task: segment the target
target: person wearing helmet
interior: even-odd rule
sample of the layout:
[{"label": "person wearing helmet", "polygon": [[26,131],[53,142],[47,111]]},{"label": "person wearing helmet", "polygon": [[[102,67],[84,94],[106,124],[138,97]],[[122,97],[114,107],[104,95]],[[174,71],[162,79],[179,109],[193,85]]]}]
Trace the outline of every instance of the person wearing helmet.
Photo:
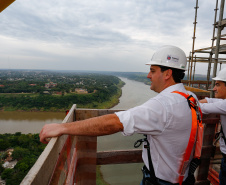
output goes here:
[{"label": "person wearing helmet", "polygon": [[[152,82],[150,88],[159,94],[155,97],[150,99],[143,104],[125,111],[116,112],[116,113],[93,118],[85,120],[61,124],[48,124],[43,127],[40,133],[40,141],[44,143],[48,143],[47,137],[48,138],[59,136],[64,134],[77,135],[99,136],[112,134],[118,132],[122,132],[123,135],[128,136],[137,133],[147,135],[147,140],[150,144],[151,158],[157,183],[163,185],[171,185],[179,182],[181,163],[188,143],[191,130],[191,124],[192,120],[191,111],[186,98],[177,93],[172,93],[176,91],[191,94],[191,92],[186,91],[181,81],[183,79],[186,68],[187,60],[184,51],[177,47],[173,46],[165,46],[156,51],[149,63],[146,64],[150,66],[150,71],[147,77]],[[146,148],[143,147],[142,157],[147,170],[149,169],[149,155]],[[186,165],[182,180],[186,179],[188,175],[188,165]],[[142,180],[141,184],[147,183]]]},{"label": "person wearing helmet", "polygon": [[215,98],[206,98],[199,101],[200,102],[200,106],[203,113],[204,114],[209,114],[211,113],[220,114],[221,124],[221,136],[222,136],[219,141],[220,143],[220,149],[223,156],[221,164],[220,174],[219,175],[220,185],[225,185],[226,183],[226,141],[225,137],[226,131],[226,68],[223,68],[216,77],[211,79],[215,80],[215,85],[213,89],[215,96]]}]

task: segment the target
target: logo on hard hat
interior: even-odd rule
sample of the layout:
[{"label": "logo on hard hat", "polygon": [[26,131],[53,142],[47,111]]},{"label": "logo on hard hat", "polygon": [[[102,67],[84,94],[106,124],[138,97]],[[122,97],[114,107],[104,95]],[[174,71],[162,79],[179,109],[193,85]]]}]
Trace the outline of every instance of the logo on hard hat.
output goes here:
[{"label": "logo on hard hat", "polygon": [[171,60],[171,56],[169,54],[167,57],[167,60]]},{"label": "logo on hard hat", "polygon": [[167,56],[167,60],[170,62],[175,63],[176,61],[176,64],[179,60],[179,57],[178,56],[168,55]]}]

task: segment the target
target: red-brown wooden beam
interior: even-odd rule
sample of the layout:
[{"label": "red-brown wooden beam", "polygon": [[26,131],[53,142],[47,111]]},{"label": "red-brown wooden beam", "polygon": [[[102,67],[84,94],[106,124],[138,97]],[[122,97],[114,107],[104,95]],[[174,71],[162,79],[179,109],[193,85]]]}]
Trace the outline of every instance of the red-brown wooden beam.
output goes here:
[{"label": "red-brown wooden beam", "polygon": [[12,3],[16,0],[0,0],[0,12],[1,12],[6,8]]},{"label": "red-brown wooden beam", "polygon": [[110,151],[98,152],[97,155],[97,165],[115,164],[133,163],[138,163],[142,162],[142,150],[138,149],[133,149],[135,150],[126,150]]}]

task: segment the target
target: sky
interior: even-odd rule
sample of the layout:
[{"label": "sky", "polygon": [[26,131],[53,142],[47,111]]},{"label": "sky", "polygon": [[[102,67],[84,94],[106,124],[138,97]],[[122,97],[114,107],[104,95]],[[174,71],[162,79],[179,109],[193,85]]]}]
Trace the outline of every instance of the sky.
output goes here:
[{"label": "sky", "polygon": [[[84,0],[80,1],[76,0],[17,0],[0,13],[0,69],[30,69],[75,70],[110,71],[133,72],[149,72],[149,67],[145,65],[151,58],[154,52],[163,45],[174,45],[179,47],[184,50],[187,57],[192,49],[192,41],[194,26],[196,0],[104,0]],[[196,32],[195,49],[197,49],[211,46],[211,41],[213,29],[214,14],[214,10],[216,3],[214,0],[199,0]],[[196,64],[196,73],[202,74],[206,74],[207,68],[207,64]]]}]

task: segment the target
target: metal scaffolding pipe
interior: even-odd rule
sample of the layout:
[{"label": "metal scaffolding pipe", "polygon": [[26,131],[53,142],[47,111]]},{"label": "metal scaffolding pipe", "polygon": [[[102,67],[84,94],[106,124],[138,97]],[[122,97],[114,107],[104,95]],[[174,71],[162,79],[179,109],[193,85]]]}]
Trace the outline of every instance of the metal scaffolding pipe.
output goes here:
[{"label": "metal scaffolding pipe", "polygon": [[189,84],[190,87],[191,83],[192,73],[193,63],[193,58],[194,52],[195,38],[196,38],[195,35],[196,30],[197,18],[197,9],[199,8],[198,5],[198,0],[196,0],[195,15],[194,27],[193,38],[192,53],[191,61],[190,66],[190,71]]},{"label": "metal scaffolding pipe", "polygon": [[[194,66],[193,73],[193,82],[195,79],[195,73],[196,61],[196,54],[195,56]],[[193,88],[193,83],[192,86]]]},{"label": "metal scaffolding pipe", "polygon": [[188,68],[187,81],[188,81],[187,85],[189,85],[189,82],[190,70],[191,56],[191,51],[189,55]]},{"label": "metal scaffolding pipe", "polygon": [[[223,19],[224,8],[225,0],[221,0],[220,12],[218,24],[217,40],[216,44],[215,57],[213,72],[213,77],[216,77],[217,68],[218,60],[219,51],[220,45],[220,41],[222,26],[221,24]],[[214,80],[212,80],[211,89],[213,89],[215,83]],[[210,96],[213,97],[213,92],[211,92]]]},{"label": "metal scaffolding pipe", "polygon": [[209,58],[208,68],[207,75],[207,82],[209,85],[210,78],[211,68],[212,58],[213,52],[212,54],[215,38],[215,34],[216,22],[217,16],[218,4],[218,0],[216,0],[216,6],[214,10],[215,12],[214,23],[213,28],[212,43],[211,52]]}]

